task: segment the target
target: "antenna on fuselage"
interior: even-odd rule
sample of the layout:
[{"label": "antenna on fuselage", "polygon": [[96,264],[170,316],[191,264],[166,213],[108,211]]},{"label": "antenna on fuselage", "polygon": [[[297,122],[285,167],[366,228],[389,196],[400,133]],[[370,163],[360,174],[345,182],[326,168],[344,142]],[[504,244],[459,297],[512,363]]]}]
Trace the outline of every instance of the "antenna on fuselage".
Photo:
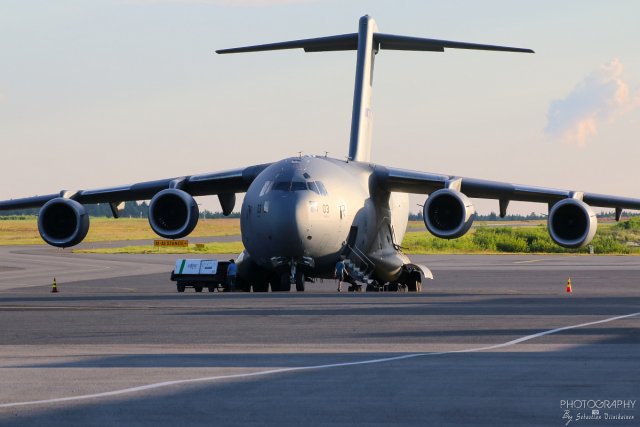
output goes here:
[{"label": "antenna on fuselage", "polygon": [[301,48],[308,52],[317,52],[351,50],[357,50],[357,59],[349,151],[348,160],[370,162],[372,125],[373,119],[371,104],[371,98],[373,78],[373,68],[375,56],[381,49],[398,50],[444,52],[444,48],[534,53],[534,50],[519,48],[452,41],[403,36],[379,33],[375,20],[371,16],[366,15],[360,18],[358,32],[354,33],[324,37],[217,50],[217,54],[240,53]]}]

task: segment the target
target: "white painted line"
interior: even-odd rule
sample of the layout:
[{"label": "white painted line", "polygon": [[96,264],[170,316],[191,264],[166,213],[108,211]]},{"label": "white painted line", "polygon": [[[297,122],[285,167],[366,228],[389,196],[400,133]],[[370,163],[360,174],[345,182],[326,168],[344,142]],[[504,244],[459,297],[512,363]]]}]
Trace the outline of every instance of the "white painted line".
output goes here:
[{"label": "white painted line", "polygon": [[513,262],[513,264],[521,264],[532,263],[544,261],[541,259],[534,259],[534,260],[516,261]]},{"label": "white painted line", "polygon": [[497,349],[515,345],[547,335],[588,326],[606,323],[622,319],[639,316],[640,312],[601,320],[558,328],[526,336],[503,343],[482,347],[460,350],[437,352],[407,354],[407,355],[351,362],[299,367],[282,368],[246,373],[168,381],[106,392],[84,395],[33,401],[0,404],[0,408],[8,408],[31,405],[56,403],[108,397],[185,384],[255,377],[285,373],[353,366],[383,363],[420,357],[462,353],[478,352]]}]

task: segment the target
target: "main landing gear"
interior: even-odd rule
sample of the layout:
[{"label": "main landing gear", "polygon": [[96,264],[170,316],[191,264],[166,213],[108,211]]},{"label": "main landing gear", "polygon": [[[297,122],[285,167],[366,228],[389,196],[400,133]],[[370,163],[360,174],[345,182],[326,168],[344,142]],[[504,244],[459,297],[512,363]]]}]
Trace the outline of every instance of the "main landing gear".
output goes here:
[{"label": "main landing gear", "polygon": [[421,292],[422,287],[421,284],[421,274],[417,271],[411,271],[404,277],[400,278],[405,280],[402,282],[389,282],[391,283],[373,281],[374,282],[366,286],[366,292]]}]

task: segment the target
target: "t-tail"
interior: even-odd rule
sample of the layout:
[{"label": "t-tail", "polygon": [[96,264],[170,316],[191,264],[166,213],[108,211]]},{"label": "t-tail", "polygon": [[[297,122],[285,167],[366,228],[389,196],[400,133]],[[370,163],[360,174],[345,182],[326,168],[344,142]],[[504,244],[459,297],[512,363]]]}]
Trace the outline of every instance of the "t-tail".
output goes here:
[{"label": "t-tail", "polygon": [[375,56],[381,49],[398,50],[442,52],[447,48],[534,53],[533,50],[520,48],[422,38],[395,35],[379,33],[375,20],[371,16],[366,15],[360,18],[358,32],[347,34],[250,46],[229,49],[217,50],[219,54],[253,52],[302,48],[306,52],[318,52],[352,50],[357,50],[357,59],[351,129],[348,159],[353,161],[370,162],[372,129],[373,119],[371,103],[374,63]]}]

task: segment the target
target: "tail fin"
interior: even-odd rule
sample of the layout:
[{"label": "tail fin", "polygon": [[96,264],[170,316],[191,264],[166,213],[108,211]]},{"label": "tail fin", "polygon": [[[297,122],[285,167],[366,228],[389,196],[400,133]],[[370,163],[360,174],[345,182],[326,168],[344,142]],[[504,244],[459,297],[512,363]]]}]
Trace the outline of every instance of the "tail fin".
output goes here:
[{"label": "tail fin", "polygon": [[349,152],[349,159],[355,161],[370,162],[372,121],[371,98],[373,78],[373,68],[375,56],[381,49],[397,50],[444,52],[445,48],[514,52],[535,53],[529,49],[461,42],[403,36],[379,33],[374,19],[366,15],[359,19],[359,31],[355,33],[324,37],[242,47],[229,49],[217,50],[217,54],[240,53],[301,48],[308,52],[317,52],[351,50],[357,50],[357,61]]}]

